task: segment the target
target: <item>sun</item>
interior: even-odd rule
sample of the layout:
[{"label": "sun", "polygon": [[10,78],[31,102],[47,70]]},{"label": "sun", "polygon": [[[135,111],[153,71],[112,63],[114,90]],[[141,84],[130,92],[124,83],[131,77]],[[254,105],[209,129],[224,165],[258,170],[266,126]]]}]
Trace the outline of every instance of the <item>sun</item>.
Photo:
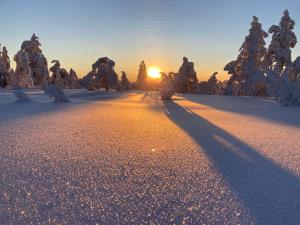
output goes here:
[{"label": "sun", "polygon": [[155,66],[152,66],[148,68],[148,77],[155,79],[161,78],[160,70],[159,68]]}]

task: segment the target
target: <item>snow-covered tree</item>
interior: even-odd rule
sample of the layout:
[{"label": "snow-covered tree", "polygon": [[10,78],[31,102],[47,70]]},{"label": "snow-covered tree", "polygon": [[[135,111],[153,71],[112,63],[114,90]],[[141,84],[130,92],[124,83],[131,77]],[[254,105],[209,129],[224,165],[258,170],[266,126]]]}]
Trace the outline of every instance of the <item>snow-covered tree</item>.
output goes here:
[{"label": "snow-covered tree", "polygon": [[29,64],[29,59],[27,54],[24,50],[20,49],[14,57],[14,61],[16,62],[16,69],[12,78],[12,86],[15,87],[26,88],[33,87],[34,85],[31,74],[31,70]]},{"label": "snow-covered tree", "polygon": [[114,61],[108,58],[107,59],[105,70],[104,77],[107,77],[108,81],[108,88],[111,89],[115,89],[115,90],[119,89],[118,84],[118,76],[116,72],[114,71],[115,63]]},{"label": "snow-covered tree", "polygon": [[218,94],[222,94],[223,92],[222,84],[219,80],[218,82],[217,76],[218,72],[216,72],[212,74],[210,78],[206,81],[199,82],[199,93],[204,94],[214,95]]},{"label": "snow-covered tree", "polygon": [[101,88],[105,88],[107,92],[110,89],[118,89],[118,76],[114,70],[115,62],[107,57],[101,57],[93,64],[92,65],[92,71],[90,71],[84,78],[83,76],[82,82],[83,86],[90,90],[96,90]]},{"label": "snow-covered tree", "polygon": [[125,72],[123,71],[121,71],[122,75],[121,76],[121,80],[120,84],[122,92],[124,90],[130,90],[130,83]]},{"label": "snow-covered tree", "polygon": [[76,75],[75,69],[74,71],[71,67],[69,74],[69,82],[68,84],[69,88],[73,88],[72,89],[76,88],[80,88],[80,85],[77,74]]},{"label": "snow-covered tree", "polygon": [[147,70],[146,65],[144,61],[144,60],[140,62],[139,67],[137,78],[136,85],[137,89],[142,90],[146,90],[147,88]]},{"label": "snow-covered tree", "polygon": [[[280,22],[279,25],[274,25],[270,27],[269,31],[272,35],[272,39],[265,59],[267,79],[268,83],[268,93],[277,99],[282,99],[283,87],[287,88],[289,86],[285,85],[288,78],[282,78],[283,75],[290,74],[293,69],[291,54],[292,53],[291,48],[294,48],[297,43],[297,38],[293,30],[295,25],[295,21],[290,18],[288,10],[285,10]],[[292,87],[291,84],[289,87]]]},{"label": "snow-covered tree", "polygon": [[65,94],[63,90],[55,85],[51,84],[48,85],[45,81],[44,83],[46,84],[41,88],[44,90],[45,95],[47,95],[51,98],[54,98],[53,102],[55,103],[59,103],[68,102],[70,101]]},{"label": "snow-covered tree", "polygon": [[293,71],[290,70],[290,68],[286,68],[282,73],[280,77],[279,89],[278,94],[279,92],[279,101],[283,106],[287,106],[300,105],[300,88],[294,80],[293,82],[290,78],[291,74],[293,74]]},{"label": "snow-covered tree", "polygon": [[238,74],[236,70],[237,68],[236,63],[237,65],[237,61],[231,61],[231,62],[227,64],[224,68],[224,71],[227,71],[230,76],[229,80],[226,83],[224,90],[224,94],[227,95],[237,95],[237,91],[239,83],[237,78]]},{"label": "snow-covered tree", "polygon": [[290,79],[296,83],[297,83],[297,84],[300,88],[300,57],[297,57],[295,61],[293,63],[293,75]]},{"label": "snow-covered tree", "polygon": [[197,91],[198,87],[198,81],[196,72],[194,68],[194,63],[189,61],[187,57],[183,57],[183,62],[180,68],[179,67],[178,75],[177,73],[175,77],[174,75],[174,82],[175,90],[176,92],[189,93],[194,93]]},{"label": "snow-covered tree", "polygon": [[1,54],[1,61],[4,65],[6,70],[9,71],[11,68],[10,63],[10,59],[8,55],[8,52],[5,46],[3,46],[2,51],[0,54]]},{"label": "snow-covered tree", "polygon": [[29,96],[21,89],[16,89],[14,92],[14,96],[15,96],[17,100],[15,101],[18,103],[26,103],[31,102],[31,100]]},{"label": "snow-covered tree", "polygon": [[[257,89],[256,80],[254,79],[254,75],[263,70],[263,66],[264,58],[266,54],[267,50],[265,46],[265,39],[268,35],[263,29],[256,16],[254,16],[249,33],[244,42],[239,50],[240,53],[235,61],[232,61],[225,66],[224,70],[228,72],[231,76],[227,84],[226,90],[227,94],[244,95],[257,95],[257,91],[259,92],[261,91]],[[255,86],[256,88],[252,88]]]},{"label": "snow-covered tree", "polygon": [[38,37],[34,34],[33,34],[30,40],[27,40],[22,43],[21,49],[25,51],[27,53],[29,60],[29,64],[32,75],[32,78],[34,82],[34,85],[38,86],[42,86],[44,82],[49,80],[49,73],[47,60],[45,56],[43,54],[41,48],[40,49],[41,44]]},{"label": "snow-covered tree", "polygon": [[160,95],[162,100],[170,100],[175,93],[174,86],[173,73],[171,72],[167,75],[166,73],[162,72],[161,73],[161,81],[159,85],[160,87]]},{"label": "snow-covered tree", "polygon": [[50,62],[54,65],[50,68],[50,72],[52,72],[51,79],[51,83],[57,86],[62,88],[63,86],[64,88],[64,83],[63,72],[61,68],[60,67],[61,64],[60,64],[59,60],[53,60]]},{"label": "snow-covered tree", "polygon": [[218,73],[216,72],[214,73],[213,73],[211,77],[208,79],[207,84],[209,94],[219,94],[220,90],[219,85],[219,81],[218,81],[216,76],[217,76]]},{"label": "snow-covered tree", "polygon": [[50,68],[50,72],[52,72],[51,78],[50,79],[50,83],[55,85],[61,88],[72,88],[70,89],[76,88],[80,88],[80,84],[76,73],[71,67],[69,74],[68,71],[65,69],[60,67],[61,63],[57,60],[52,60],[52,62],[50,62],[54,65]]},{"label": "snow-covered tree", "polygon": [[279,75],[283,70],[284,66],[288,66],[292,63],[291,54],[291,48],[294,48],[297,43],[297,38],[293,30],[295,25],[295,21],[290,18],[288,10],[285,10],[280,22],[279,25],[274,25],[270,27],[269,32],[272,36],[272,40],[268,49],[266,59],[267,67],[275,72]]},{"label": "snow-covered tree", "polygon": [[291,63],[287,66],[285,68],[281,74],[276,85],[278,93],[278,99],[279,101],[283,106],[287,106],[300,105],[300,57],[298,57],[295,61]]},{"label": "snow-covered tree", "polygon": [[0,51],[0,87],[4,88],[8,86],[11,82],[12,75],[11,70],[10,63],[10,59],[8,55],[8,52],[5,46],[4,46],[1,52],[1,48]]},{"label": "snow-covered tree", "polygon": [[251,80],[252,84],[251,89],[253,96],[269,96],[268,91],[268,85],[267,78],[264,71],[260,70],[257,70],[255,74],[252,76]]}]

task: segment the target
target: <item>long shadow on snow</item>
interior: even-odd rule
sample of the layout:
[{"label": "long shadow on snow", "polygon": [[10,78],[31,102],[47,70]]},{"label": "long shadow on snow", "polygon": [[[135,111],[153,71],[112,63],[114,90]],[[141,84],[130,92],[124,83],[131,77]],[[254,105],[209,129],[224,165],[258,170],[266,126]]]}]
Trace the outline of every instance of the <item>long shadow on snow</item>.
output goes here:
[{"label": "long shadow on snow", "polygon": [[111,100],[117,98],[123,97],[126,93],[130,93],[128,92],[114,92],[96,91],[87,91],[89,92],[85,92],[73,93],[67,94],[68,98],[73,99],[80,99],[93,101],[100,100]]},{"label": "long shadow on snow", "polygon": [[19,103],[15,102],[5,103],[0,104],[1,111],[0,114],[0,122],[2,121],[16,119],[21,119],[27,117],[29,117],[40,114],[56,112],[62,110],[70,110],[80,106],[84,104],[87,104],[92,101],[104,101],[113,100],[118,98],[125,97],[127,92],[117,93],[106,93],[104,94],[100,92],[86,92],[88,93],[70,94],[67,95],[71,102],[67,103],[62,103],[42,102],[44,103],[34,101],[26,103]]},{"label": "long shadow on snow", "polygon": [[300,107],[283,107],[278,103],[270,99],[266,98],[253,97],[241,96],[234,96],[200,95],[188,95],[184,94],[183,97],[188,100],[211,107],[221,110],[225,111],[253,116],[261,118],[267,120],[275,122],[279,122],[294,126],[300,127],[300,119],[299,115],[300,111]]},{"label": "long shadow on snow", "polygon": [[228,183],[236,195],[250,212],[256,219],[258,224],[299,224],[300,218],[300,182],[299,178],[288,171],[280,167],[257,152],[257,151],[233,136],[192,112],[188,112],[183,108],[177,104],[171,101],[166,101],[163,106],[168,110],[167,116],[195,140],[201,146],[203,150],[213,161],[216,168]]}]

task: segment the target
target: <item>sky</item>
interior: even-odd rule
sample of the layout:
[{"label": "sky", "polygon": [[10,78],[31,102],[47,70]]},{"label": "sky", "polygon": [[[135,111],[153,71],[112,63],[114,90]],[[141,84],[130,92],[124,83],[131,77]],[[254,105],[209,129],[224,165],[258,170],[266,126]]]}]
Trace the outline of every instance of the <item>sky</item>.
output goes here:
[{"label": "sky", "polygon": [[[116,62],[115,72],[125,71],[131,81],[135,81],[140,61],[145,60],[147,67],[156,66],[165,72],[178,71],[184,55],[194,62],[199,80],[207,80],[209,76],[215,72],[219,72],[219,79],[223,80],[229,77],[223,69],[226,64],[237,57],[239,48],[248,32],[253,15],[257,15],[266,32],[272,24],[278,24],[285,9],[289,9],[291,17],[296,21],[295,33],[300,36],[300,0],[225,0],[87,0],[53,0],[49,1],[35,0],[0,0],[0,43],[7,47],[12,61],[13,56],[20,48],[22,41],[29,39],[34,32],[39,36],[43,52],[49,63],[55,59],[60,60],[62,67],[68,70],[71,68],[75,69],[80,78],[85,75],[91,70],[91,65],[100,57],[107,56]],[[300,55],[299,43],[293,51],[293,57]],[[271,40],[269,36],[267,43]]]}]

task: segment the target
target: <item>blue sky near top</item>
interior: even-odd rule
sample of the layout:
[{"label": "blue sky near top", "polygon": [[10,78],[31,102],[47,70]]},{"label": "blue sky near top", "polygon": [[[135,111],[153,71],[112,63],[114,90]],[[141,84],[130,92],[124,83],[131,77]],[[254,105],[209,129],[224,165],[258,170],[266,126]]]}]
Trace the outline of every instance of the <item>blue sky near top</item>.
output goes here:
[{"label": "blue sky near top", "polygon": [[[291,17],[296,21],[295,33],[300,37],[300,1],[292,0],[279,1],[279,0],[252,1],[236,0],[140,0],[54,0],[49,1],[33,0],[0,0],[0,43],[7,46],[11,59],[20,47],[23,40],[29,39],[34,31],[40,38],[43,51],[49,62],[57,58],[65,69],[74,68],[81,77],[91,70],[91,64],[100,57],[107,56],[113,59],[116,63],[116,72],[126,71],[131,81],[135,80],[139,62],[144,59],[148,66],[158,66],[164,71],[177,71],[182,61],[182,56],[186,56],[194,63],[200,80],[206,80],[213,72],[218,71],[222,80],[226,78],[223,68],[226,63],[236,58],[239,48],[248,32],[253,15],[257,15],[266,32],[272,24],[278,24],[284,10],[289,9]],[[298,44],[293,51],[293,57],[300,55]],[[270,36],[266,42],[269,43]]]}]

